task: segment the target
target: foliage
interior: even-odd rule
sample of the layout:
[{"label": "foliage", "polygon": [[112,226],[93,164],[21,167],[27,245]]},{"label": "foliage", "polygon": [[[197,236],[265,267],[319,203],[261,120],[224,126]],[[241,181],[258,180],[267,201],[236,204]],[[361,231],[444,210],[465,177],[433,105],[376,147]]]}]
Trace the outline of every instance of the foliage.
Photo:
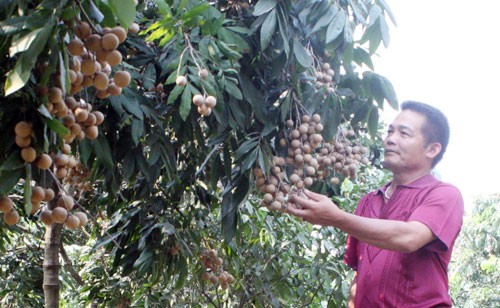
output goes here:
[{"label": "foliage", "polygon": [[474,207],[471,213],[465,217],[464,224],[456,245],[451,265],[450,282],[450,287],[456,307],[495,307],[499,305],[500,299],[500,288],[498,284],[500,277],[500,211],[497,209],[500,202],[500,195],[491,195],[479,197],[474,201]]},{"label": "foliage", "polygon": [[[119,68],[131,72],[133,81],[119,96],[99,100],[92,89],[83,91],[80,96],[106,115],[99,138],[72,142],[72,151],[90,171],[92,191],[78,191],[79,206],[93,215],[93,223],[73,239],[66,235],[63,239],[85,283],[80,287],[66,272],[64,301],[68,306],[94,302],[107,306],[162,304],[200,302],[200,297],[216,306],[231,302],[260,306],[316,303],[327,298],[333,307],[344,301],[346,269],[340,263],[342,235],[328,228],[317,230],[286,217],[258,208],[251,169],[256,165],[269,172],[272,155],[282,155],[284,150],[277,142],[284,134],[286,119],[300,119],[302,114],[321,113],[325,139],[335,138],[339,127],[349,127],[373,146],[372,160],[377,161],[378,112],[386,103],[397,109],[396,95],[389,80],[375,73],[371,59],[380,44],[389,42],[386,16],[393,17],[384,1],[290,1],[264,0],[248,2],[221,1],[214,3],[199,0],[167,1],[141,1],[136,8],[131,1],[3,1],[0,16],[0,61],[4,85],[0,107],[0,132],[3,142],[0,146],[0,194],[8,194],[17,182],[53,183],[53,177],[21,163],[12,128],[20,119],[30,119],[36,128],[36,152],[60,152],[65,129],[59,120],[46,112],[47,100],[38,90],[58,84],[67,90],[68,55],[66,45],[75,34],[75,23],[82,19],[90,22],[97,30],[120,23],[127,27],[135,19],[143,29],[140,35],[131,34],[119,49],[125,60]],[[197,258],[208,249],[217,249],[224,257],[224,265],[238,280],[228,294],[199,280],[203,270]],[[210,116],[200,116],[192,102],[194,94],[213,95],[218,101]],[[317,77],[327,62],[333,71],[331,81],[320,83]],[[331,196],[339,194],[339,187],[326,184],[320,190]],[[188,77],[187,86],[176,85],[179,74]],[[208,78],[198,76],[200,69],[208,69]],[[366,176],[367,188],[377,181]],[[171,252],[178,243],[181,248],[179,255]],[[349,208],[354,199],[340,201]],[[25,214],[23,219],[33,219],[32,215]]]}]

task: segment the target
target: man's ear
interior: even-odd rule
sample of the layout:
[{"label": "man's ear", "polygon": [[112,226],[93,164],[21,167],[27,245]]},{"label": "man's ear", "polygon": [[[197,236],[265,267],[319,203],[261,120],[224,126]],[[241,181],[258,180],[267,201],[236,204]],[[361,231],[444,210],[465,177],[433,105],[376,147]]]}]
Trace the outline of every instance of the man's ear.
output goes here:
[{"label": "man's ear", "polygon": [[426,154],[430,159],[434,159],[440,153],[442,149],[442,147],[440,143],[435,142],[428,145],[427,148]]}]

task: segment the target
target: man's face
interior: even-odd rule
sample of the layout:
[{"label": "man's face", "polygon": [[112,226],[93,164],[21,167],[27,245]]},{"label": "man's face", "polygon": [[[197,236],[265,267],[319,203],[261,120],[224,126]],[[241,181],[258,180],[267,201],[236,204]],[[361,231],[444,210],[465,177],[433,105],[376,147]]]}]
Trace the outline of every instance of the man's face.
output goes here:
[{"label": "man's face", "polygon": [[402,110],[389,126],[387,134],[383,144],[384,148],[384,167],[394,172],[400,172],[418,170],[431,167],[433,157],[429,157],[429,146],[425,146],[425,139],[421,129],[425,123],[425,116],[410,110]]}]

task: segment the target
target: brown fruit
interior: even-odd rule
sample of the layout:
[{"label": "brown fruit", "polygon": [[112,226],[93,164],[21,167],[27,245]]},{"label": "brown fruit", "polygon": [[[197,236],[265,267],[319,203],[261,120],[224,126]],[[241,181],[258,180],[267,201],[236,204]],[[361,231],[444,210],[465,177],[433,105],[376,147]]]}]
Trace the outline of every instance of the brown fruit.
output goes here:
[{"label": "brown fruit", "polygon": [[108,77],[105,73],[101,72],[94,74],[94,81],[93,79],[94,86],[96,89],[101,90],[106,90],[108,86],[109,82],[109,78]]},{"label": "brown fruit", "polygon": [[79,227],[80,225],[80,221],[78,216],[74,215],[69,215],[65,223],[66,226],[71,229],[75,229]]},{"label": "brown fruit", "polygon": [[82,131],[81,125],[77,123],[72,126],[71,126],[70,130],[72,135],[78,136]]},{"label": "brown fruit", "polygon": [[26,147],[21,150],[21,156],[24,161],[28,163],[29,163],[33,162],[36,158],[36,150],[32,147]]},{"label": "brown fruit", "polygon": [[10,211],[5,213],[4,216],[4,220],[7,225],[15,225],[19,220],[19,213],[14,209]]},{"label": "brown fruit", "polygon": [[110,52],[109,53],[106,58],[107,61],[110,66],[113,67],[119,65],[122,61],[122,57],[121,53],[118,50],[114,50]]},{"label": "brown fruit", "polygon": [[40,203],[38,202],[32,202],[32,208],[30,212],[31,215],[35,214],[36,213],[37,213],[40,208]]},{"label": "brown fruit", "polygon": [[186,85],[187,83],[187,78],[185,76],[179,75],[181,76],[177,76],[176,80],[176,84],[181,87]]},{"label": "brown fruit", "polygon": [[102,37],[98,34],[91,34],[85,41],[85,45],[87,48],[88,49],[92,51],[98,51],[102,49],[103,48],[102,43]]},{"label": "brown fruit", "polygon": [[59,223],[61,224],[65,222],[68,215],[68,213],[66,209],[61,207],[57,207],[52,210],[51,218],[54,223]]},{"label": "brown fruit", "polygon": [[83,126],[91,126],[96,125],[96,118],[94,114],[93,113],[89,113],[87,119],[83,124],[85,125]]},{"label": "brown fruit", "polygon": [[101,44],[103,49],[109,51],[115,50],[118,47],[119,43],[119,38],[115,34],[110,32],[110,33],[105,34],[102,38]]},{"label": "brown fruit", "polygon": [[119,41],[119,43],[123,43],[126,39],[127,37],[127,33],[124,28],[120,26],[115,26],[117,27],[112,28],[110,32],[114,34],[118,37]]},{"label": "brown fruit", "polygon": [[208,96],[205,101],[206,101],[207,106],[211,108],[215,107],[216,103],[216,98],[213,96]]},{"label": "brown fruit", "polygon": [[24,137],[16,136],[15,138],[15,142],[19,147],[23,148],[28,147],[31,143],[31,137]]},{"label": "brown fruit", "polygon": [[44,200],[45,194],[45,190],[43,187],[39,186],[34,186],[32,189],[32,191],[31,202],[35,203],[39,203]]},{"label": "brown fruit", "polygon": [[4,197],[0,197],[0,212],[8,212],[12,210],[14,206],[13,200],[6,196],[2,196]]},{"label": "brown fruit", "polygon": [[95,125],[99,125],[103,123],[104,119],[104,114],[102,112],[98,111],[94,111],[93,114],[95,116],[96,120]]},{"label": "brown fruit", "polygon": [[139,32],[140,30],[140,28],[138,24],[136,23],[132,23],[129,27],[128,31],[131,33],[135,34]]},{"label": "brown fruit", "polygon": [[88,221],[88,219],[87,215],[83,212],[79,211],[80,212],[73,213],[75,214],[73,215],[78,217],[80,221],[80,225],[78,226],[82,227],[86,225]]},{"label": "brown fruit", "polygon": [[122,88],[128,86],[131,80],[131,76],[129,72],[125,71],[119,71],[115,73],[113,77],[114,78],[114,82],[117,86]]},{"label": "brown fruit", "polygon": [[117,86],[114,82],[113,82],[108,85],[107,92],[108,93],[113,96],[117,96],[121,94],[122,90],[122,88]]},{"label": "brown fruit", "polygon": [[106,63],[107,63],[107,57],[109,53],[109,51],[103,49],[97,52],[96,53],[96,58],[101,64]]},{"label": "brown fruit", "polygon": [[[93,76],[97,70],[96,63],[93,59],[89,58],[82,60],[82,66],[81,71],[84,76]],[[86,82],[85,77],[82,83],[83,86],[88,86],[90,85],[88,79]]]},{"label": "brown fruit", "polygon": [[74,38],[76,39],[71,40],[68,45],[68,50],[72,56],[81,56],[84,52],[84,43],[78,38]]},{"label": "brown fruit", "polygon": [[45,210],[41,212],[40,217],[41,221],[46,225],[50,225],[54,222],[52,218],[52,211],[50,210]]},{"label": "brown fruit", "polygon": [[60,154],[55,157],[55,162],[58,167],[60,166],[64,166],[68,163],[69,159],[69,156],[65,154]]},{"label": "brown fruit", "polygon": [[71,68],[68,72],[69,77],[71,85],[72,84],[74,84],[77,80],[77,73],[73,70]]},{"label": "brown fruit", "polygon": [[75,27],[75,34],[81,39],[83,40],[89,37],[91,33],[91,28],[89,24],[87,22],[83,21]]},{"label": "brown fruit", "polygon": [[73,114],[68,114],[62,118],[62,123],[63,121],[64,126],[68,127],[68,128],[74,125],[76,120]]},{"label": "brown fruit", "polygon": [[96,97],[100,99],[105,99],[110,96],[110,93],[108,93],[107,89],[105,90],[98,90],[96,93]]},{"label": "brown fruit", "polygon": [[200,71],[199,69],[198,76],[203,79],[204,79],[208,77],[209,73],[207,69],[201,69]]},{"label": "brown fruit", "polygon": [[74,111],[75,117],[77,121],[77,122],[81,123],[85,121],[88,117],[89,112],[88,111],[88,110],[83,108],[77,107]]},{"label": "brown fruit", "polygon": [[98,127],[96,126],[90,126],[85,128],[85,135],[88,139],[93,140],[97,138],[98,134]]},{"label": "brown fruit", "polygon": [[58,168],[57,167],[56,176],[58,179],[62,179],[67,176],[68,170],[66,168],[62,167]]},{"label": "brown fruit", "polygon": [[194,95],[192,99],[193,103],[197,106],[200,106],[205,104],[205,99],[202,94],[197,94],[195,95]]},{"label": "brown fruit", "polygon": [[340,181],[338,177],[332,177],[330,181],[331,184],[334,185],[338,185]]},{"label": "brown fruit", "polygon": [[63,97],[62,94],[63,96],[62,90],[58,87],[51,87],[48,94],[49,102],[54,103],[61,102]]},{"label": "brown fruit", "polygon": [[43,201],[50,201],[54,199],[55,195],[55,193],[53,189],[51,188],[46,188],[45,191],[45,195]]},{"label": "brown fruit", "polygon": [[67,209],[69,212],[74,206],[74,201],[72,197],[68,195],[62,195],[57,201],[57,206],[63,208]]},{"label": "brown fruit", "polygon": [[32,132],[32,128],[30,123],[23,121],[21,121],[17,123],[15,127],[15,132],[16,136],[22,137],[24,138],[29,136]]}]

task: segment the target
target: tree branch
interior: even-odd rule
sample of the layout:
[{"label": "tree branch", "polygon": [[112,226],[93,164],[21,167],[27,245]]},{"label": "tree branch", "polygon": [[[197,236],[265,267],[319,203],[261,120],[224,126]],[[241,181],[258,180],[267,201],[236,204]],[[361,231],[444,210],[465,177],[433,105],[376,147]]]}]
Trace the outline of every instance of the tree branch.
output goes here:
[{"label": "tree branch", "polygon": [[60,250],[60,254],[64,261],[64,267],[70,274],[80,286],[84,286],[84,281],[75,269],[71,261],[64,248],[62,243],[61,242]]}]

